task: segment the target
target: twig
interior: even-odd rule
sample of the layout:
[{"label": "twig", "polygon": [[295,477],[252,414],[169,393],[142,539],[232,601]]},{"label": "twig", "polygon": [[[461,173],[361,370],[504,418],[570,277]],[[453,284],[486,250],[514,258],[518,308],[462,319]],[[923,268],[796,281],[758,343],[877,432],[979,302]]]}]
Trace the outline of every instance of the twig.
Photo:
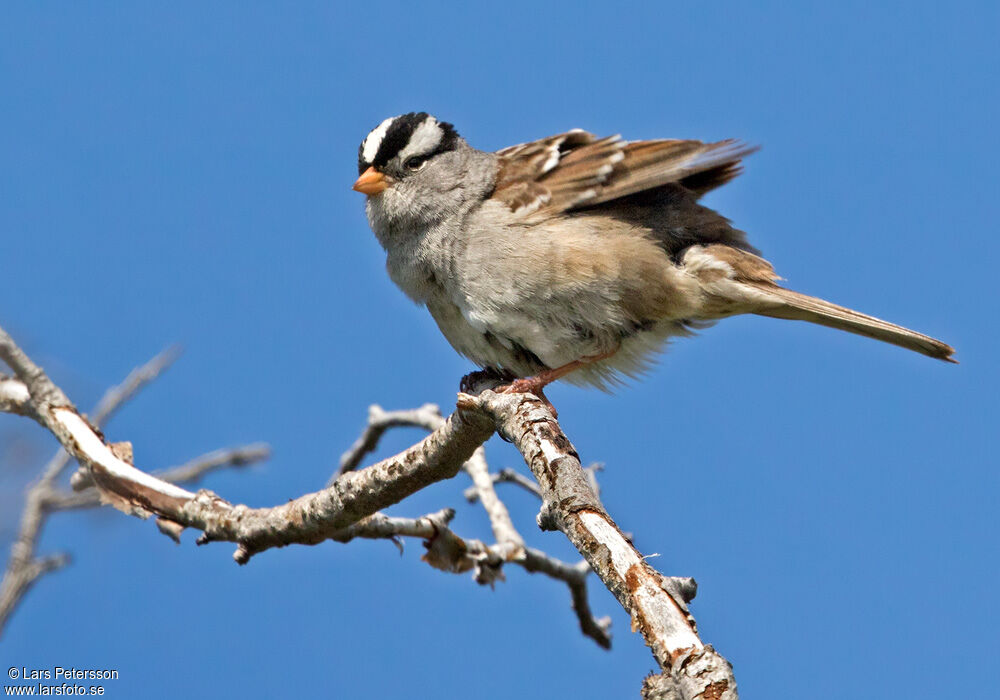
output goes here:
[{"label": "twig", "polygon": [[[191,485],[195,484],[208,474],[225,468],[245,466],[268,459],[270,455],[270,447],[262,442],[241,447],[215,450],[183,464],[153,474],[167,483]],[[99,491],[91,486],[77,492],[54,491],[50,493],[45,502],[46,510],[55,511],[88,508],[100,505]]]},{"label": "twig", "polygon": [[488,515],[494,535],[499,545],[507,547],[506,560],[514,560],[523,557],[524,541],[516,529],[505,505],[496,494],[483,449],[479,448],[463,467],[472,480],[478,495],[478,499]]},{"label": "twig", "polygon": [[[509,483],[519,486],[540,499],[542,498],[542,494],[536,483],[532,480],[522,475],[514,469],[507,467],[498,472],[491,473],[491,478],[494,483]],[[468,502],[473,503],[477,501],[479,497],[478,491],[474,486],[466,489],[463,494]]]},{"label": "twig", "polygon": [[577,615],[583,634],[592,638],[603,648],[611,648],[611,618],[606,616],[599,619],[595,618],[589,606],[586,578],[592,570],[589,564],[584,560],[572,566],[533,548],[527,548],[525,558],[522,564],[527,571],[543,573],[553,578],[564,581],[570,589],[573,610]]},{"label": "twig", "polygon": [[385,431],[393,427],[421,427],[428,431],[436,430],[443,425],[444,420],[438,407],[433,404],[426,404],[416,409],[386,412],[379,406],[374,404],[369,407],[368,421],[363,432],[350,448],[341,456],[339,469],[330,479],[326,486],[330,486],[340,475],[357,468],[366,455],[374,451]]},{"label": "twig", "polygon": [[[508,466],[500,471],[491,473],[491,478],[494,484],[501,483],[510,483],[518,486],[542,500],[542,494],[536,482],[524,476]],[[583,468],[589,483],[595,494],[600,495],[600,489],[595,473],[604,469],[604,465],[600,463],[594,463]],[[475,503],[480,498],[477,490],[474,486],[466,489],[463,494],[466,500],[471,503]]]},{"label": "twig", "polygon": [[173,365],[181,354],[181,348],[176,344],[163,350],[144,364],[130,372],[120,384],[108,390],[88,417],[91,423],[97,427],[101,427],[117,413],[119,409],[145,387],[160,376],[163,372]]},{"label": "twig", "polygon": [[[68,564],[70,556],[62,554],[36,558],[35,553],[40,535],[48,516],[59,511],[100,506],[98,490],[92,488],[80,493],[62,493],[56,486],[56,481],[69,462],[69,454],[60,447],[43,469],[41,478],[28,490],[17,537],[0,586],[0,634],[16,607],[39,578]],[[179,349],[172,346],[130,373],[123,382],[109,389],[97,404],[90,419],[99,428],[116,413],[118,409],[171,365],[179,355]],[[186,481],[225,466],[245,464],[267,457],[267,446],[253,445],[245,448],[210,453],[176,469],[165,472],[161,477],[168,481]],[[33,409],[26,384],[19,379],[0,375],[0,411],[30,415]]]},{"label": "twig", "polygon": [[377,512],[332,537],[336,541],[346,543],[355,538],[388,539],[397,542],[398,537],[418,537],[427,541],[428,552],[422,559],[438,569],[454,573],[460,573],[475,569],[473,578],[479,583],[492,585],[497,578],[503,579],[501,567],[505,561],[520,565],[529,573],[540,573],[567,584],[571,594],[573,611],[577,614],[582,632],[604,648],[611,648],[610,617],[596,619],[592,614],[588,600],[586,579],[591,570],[585,560],[572,565],[532,548],[523,548],[523,557],[513,560],[505,559],[503,548],[497,545],[489,546],[478,540],[463,539],[453,533],[449,525],[456,512],[449,508],[417,519],[389,517]]},{"label": "twig", "polygon": [[[18,532],[3,579],[0,583],[0,633],[4,628],[6,623],[16,606],[40,576],[65,566],[69,560],[68,555],[61,554],[41,559],[34,558],[38,540],[50,508],[48,503],[55,490],[55,481],[68,464],[69,456],[63,449],[59,449],[46,465],[38,482],[29,489]],[[0,411],[31,416],[33,411],[27,380],[38,377],[27,358],[0,328],[3,351],[0,355],[12,369],[20,369],[18,379],[0,374]],[[120,406],[173,362],[177,355],[177,349],[170,349],[157,355],[144,365],[131,372],[122,383],[108,390],[96,406],[94,412],[95,423],[99,427]]]},{"label": "twig", "polygon": [[[370,406],[367,424],[361,435],[341,458],[340,469],[328,486],[339,476],[357,467],[365,455],[375,450],[379,441],[386,431],[394,427],[419,427],[429,431],[437,430],[446,422],[436,404],[426,404],[416,409],[406,410],[386,411],[377,405]],[[507,559],[519,556],[524,543],[512,522],[505,506],[496,495],[483,450],[479,447],[463,466],[472,480],[476,498],[482,500],[498,543],[508,546]]]},{"label": "twig", "polygon": [[595,495],[599,498],[601,494],[600,486],[597,477],[597,472],[604,470],[604,464],[602,463],[596,462],[584,467],[585,476],[587,476],[588,482]]},{"label": "twig", "polygon": [[459,537],[450,529],[449,524],[456,514],[450,507],[417,519],[387,517],[380,513],[376,513],[333,535],[331,539],[345,543],[355,538],[388,539],[398,542],[397,538],[401,536],[418,537],[424,539],[427,551],[421,559],[435,568],[451,573],[462,573],[473,569],[476,583],[493,585],[497,579],[503,580],[502,566],[505,560],[503,551],[497,546],[491,547],[479,540],[469,540]]},{"label": "twig", "polygon": [[[446,549],[453,558],[444,561],[461,561],[467,551],[475,555],[488,554],[486,561],[492,562],[496,572],[477,569],[474,577],[476,581],[494,583],[504,562],[520,565],[530,572],[539,572],[566,583],[570,590],[574,609],[583,632],[604,648],[610,648],[610,618],[596,619],[591,612],[586,592],[586,576],[591,570],[585,560],[571,566],[538,550],[525,548],[523,539],[514,527],[506,507],[496,494],[493,485],[501,480],[516,483],[541,498],[541,493],[535,483],[511,469],[504,469],[498,474],[490,474],[483,449],[479,447],[464,467],[474,484],[464,493],[469,502],[482,501],[492,526],[498,544],[488,547],[478,540],[463,540],[464,548],[454,542],[456,536],[449,531],[439,543],[449,541],[452,545]],[[352,457],[350,463],[359,463],[361,456],[355,457],[361,450],[372,451],[386,430],[392,427],[421,427],[430,431],[444,421],[436,404],[426,404],[418,409],[387,412],[377,405],[369,409],[369,423],[360,437],[346,454]],[[426,516],[415,521],[403,518],[390,518],[378,512],[344,531],[354,536],[388,537],[398,544],[397,535],[424,536],[429,526]],[[450,508],[441,513],[455,513]]]},{"label": "twig", "polygon": [[160,479],[172,483],[194,484],[201,480],[205,475],[223,468],[234,467],[243,467],[269,458],[271,453],[270,446],[264,443],[254,443],[249,445],[233,448],[220,449],[205,454],[179,466],[168,469],[156,474]]},{"label": "twig", "polygon": [[13,413],[23,415],[27,414],[28,407],[29,393],[24,383],[17,379],[0,373],[0,412]]}]

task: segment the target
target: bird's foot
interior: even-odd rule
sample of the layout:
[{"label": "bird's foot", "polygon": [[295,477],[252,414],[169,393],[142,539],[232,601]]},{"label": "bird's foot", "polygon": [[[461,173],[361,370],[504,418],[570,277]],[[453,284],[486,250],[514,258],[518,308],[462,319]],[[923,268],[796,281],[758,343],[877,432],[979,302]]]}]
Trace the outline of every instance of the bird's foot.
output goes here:
[{"label": "bird's foot", "polygon": [[462,378],[460,384],[460,392],[470,394],[476,394],[486,387],[480,385],[489,383],[495,386],[497,383],[506,384],[511,382],[516,379],[515,375],[507,371],[495,368],[485,368],[485,369],[469,373]]},{"label": "bird's foot", "polygon": [[495,389],[499,393],[532,393],[538,395],[542,393],[544,388],[549,382],[543,373],[535,376],[515,379],[506,384]]},{"label": "bird's foot", "polygon": [[556,378],[551,376],[552,370],[542,372],[538,375],[531,377],[515,379],[509,383],[495,388],[496,393],[506,393],[510,394],[523,393],[530,393],[539,398],[553,414],[553,417],[558,417],[558,413],[555,407],[544,394],[544,388]]},{"label": "bird's foot", "polygon": [[591,364],[611,357],[615,351],[609,352],[582,358],[553,369],[546,369],[534,376],[514,379],[507,384],[493,389],[499,393],[530,393],[540,398],[550,410],[554,417],[558,417],[558,413],[552,404],[543,393],[543,389],[549,384],[576,370]]}]

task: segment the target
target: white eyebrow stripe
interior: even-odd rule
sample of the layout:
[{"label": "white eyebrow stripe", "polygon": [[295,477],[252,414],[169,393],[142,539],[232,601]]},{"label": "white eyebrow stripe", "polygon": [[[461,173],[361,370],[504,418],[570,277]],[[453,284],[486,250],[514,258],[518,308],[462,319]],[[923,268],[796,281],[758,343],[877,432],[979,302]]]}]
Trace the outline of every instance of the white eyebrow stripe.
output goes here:
[{"label": "white eyebrow stripe", "polygon": [[428,116],[415,129],[404,148],[400,152],[399,157],[401,162],[414,155],[425,155],[434,151],[441,143],[446,134],[435,117]]},{"label": "white eyebrow stripe", "polygon": [[368,135],[365,139],[362,150],[362,154],[364,162],[369,163],[373,162],[381,144],[389,127],[396,117],[391,117],[383,121],[373,130]]}]

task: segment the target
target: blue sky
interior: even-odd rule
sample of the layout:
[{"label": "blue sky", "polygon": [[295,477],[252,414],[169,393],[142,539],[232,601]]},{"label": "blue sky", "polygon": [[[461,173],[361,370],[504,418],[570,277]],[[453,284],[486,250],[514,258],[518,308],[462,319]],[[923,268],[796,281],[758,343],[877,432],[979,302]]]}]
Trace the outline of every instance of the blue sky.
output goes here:
[{"label": "blue sky", "polygon": [[[362,425],[369,402],[400,409],[432,401],[448,408],[468,363],[450,349],[425,311],[412,306],[385,276],[383,254],[364,221],[362,196],[351,191],[358,143],[383,117],[425,109],[450,122],[477,147],[493,149],[575,127],[629,137],[741,138],[762,145],[743,176],[707,199],[749,234],[791,286],[941,337],[957,347],[958,367],[822,328],[761,318],[734,318],[676,344],[649,376],[612,396],[564,386],[548,392],[584,461],[602,461],[605,504],[660,569],[701,583],[693,609],[703,636],[733,662],[744,698],[877,696],[954,697],[979,694],[997,655],[997,346],[998,96],[1000,11],[994,2],[916,3],[505,3],[488,8],[428,3],[6,3],[0,13],[0,321],[82,407],[162,347],[178,341],[187,349],[181,362],[110,425],[109,438],[132,440],[141,466],[164,467],[222,445],[268,440],[275,458],[245,473],[215,475],[207,485],[230,500],[266,506],[320,487]],[[73,552],[73,567],[43,580],[12,619],[0,652],[8,665],[118,668],[108,696],[385,697],[634,697],[653,660],[608,592],[593,586],[591,605],[614,620],[614,650],[606,653],[578,633],[565,588],[514,569],[495,591],[427,568],[413,542],[401,558],[390,543],[327,544],[268,552],[237,568],[226,545],[176,547],[149,524],[106,511],[54,517],[40,550]],[[25,420],[0,416],[0,542],[11,541],[22,488],[54,443]],[[426,490],[391,510],[412,517],[451,504],[460,535],[488,537],[485,515],[461,499],[462,478]],[[505,491],[515,520],[530,543],[568,559],[574,554],[560,536],[534,528],[535,503],[521,492]],[[524,466],[510,446],[493,439],[487,448],[493,467]],[[391,434],[380,455],[405,447],[418,433]]]}]

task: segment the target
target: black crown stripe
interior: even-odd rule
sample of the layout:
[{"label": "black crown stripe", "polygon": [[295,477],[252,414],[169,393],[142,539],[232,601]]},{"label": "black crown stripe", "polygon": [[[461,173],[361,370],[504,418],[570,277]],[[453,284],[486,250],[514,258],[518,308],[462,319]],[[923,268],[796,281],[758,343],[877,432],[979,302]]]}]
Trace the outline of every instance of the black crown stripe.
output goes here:
[{"label": "black crown stripe", "polygon": [[[380,169],[384,166],[405,148],[417,127],[431,116],[425,112],[413,112],[396,117],[390,124],[384,135],[374,159],[370,162],[365,161],[363,155],[364,140],[359,148],[358,166],[360,174],[370,166]],[[438,122],[444,136],[438,146],[428,157],[444,152],[453,150],[457,147],[458,135],[452,124],[444,122]]]}]

